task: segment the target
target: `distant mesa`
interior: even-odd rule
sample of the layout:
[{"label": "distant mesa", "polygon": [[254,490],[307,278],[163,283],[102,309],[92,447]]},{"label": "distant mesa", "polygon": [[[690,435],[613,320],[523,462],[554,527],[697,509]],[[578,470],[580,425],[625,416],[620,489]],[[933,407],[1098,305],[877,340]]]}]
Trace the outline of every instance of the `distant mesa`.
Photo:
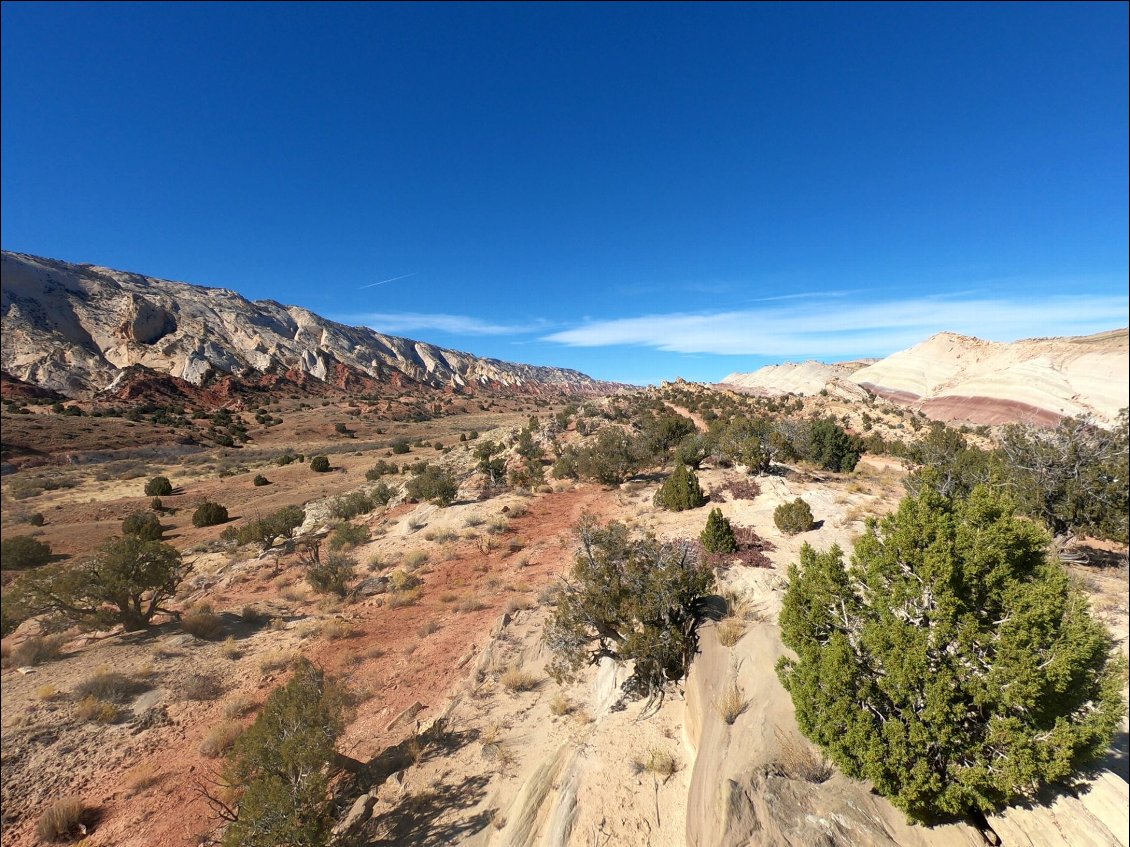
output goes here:
[{"label": "distant mesa", "polygon": [[595,380],[575,370],[504,362],[327,320],[305,309],[268,300],[252,302],[232,291],[158,279],[90,265],[81,265],[5,251],[2,256],[2,366],[5,396],[35,396],[27,392],[42,391],[73,398],[100,398],[123,401],[189,400],[209,406],[287,393],[309,396],[407,390],[504,395],[564,394],[581,396],[607,394],[622,386]]},{"label": "distant mesa", "polygon": [[1089,336],[1029,339],[1008,343],[994,342],[949,332],[938,333],[917,345],[877,361],[828,364],[813,362],[769,366],[748,374],[732,374],[722,381],[727,387],[769,395],[791,394],[810,395],[824,390],[842,396],[851,384],[892,402],[920,409],[931,419],[979,424],[999,424],[1020,421],[1051,425],[1068,416],[1088,416],[1105,423],[1114,422],[1119,410],[1130,405],[1130,359],[1127,327]]}]

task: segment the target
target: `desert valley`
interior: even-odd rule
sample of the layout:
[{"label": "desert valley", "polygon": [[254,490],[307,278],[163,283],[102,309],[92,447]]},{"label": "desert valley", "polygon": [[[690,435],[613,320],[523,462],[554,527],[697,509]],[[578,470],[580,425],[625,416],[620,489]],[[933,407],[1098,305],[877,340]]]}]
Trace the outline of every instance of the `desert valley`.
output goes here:
[{"label": "desert valley", "polygon": [[[594,380],[574,370],[503,363],[367,329],[352,328],[271,300],[5,251],[3,255],[3,843],[13,847],[73,839],[89,847],[271,843],[270,812],[321,785],[290,843],[347,845],[1128,845],[1126,463],[1128,330],[1002,344],[944,332],[882,360],[774,365],[712,384],[677,379],[644,388]],[[1085,769],[988,814],[939,814],[928,818],[848,773],[801,729],[798,594],[790,596],[790,567],[837,548],[863,556],[874,538],[873,519],[903,520],[915,504],[958,502],[973,491],[1005,493],[1024,517],[1009,527],[1062,564],[1105,636],[1091,630],[1098,654],[1113,648],[1092,712],[1108,710],[1102,750]],[[653,589],[644,572],[634,597],[626,581],[632,556],[649,556],[657,572],[673,555],[697,585],[680,623],[645,612]],[[315,680],[321,732],[292,751],[271,729],[295,716],[301,680]],[[262,787],[247,768],[253,754],[315,757],[290,790]],[[609,583],[586,585],[585,577],[613,564],[629,568]],[[656,659],[649,638],[676,638],[679,648]],[[636,627],[637,644],[607,629]],[[147,582],[144,569],[167,565],[160,580]]]}]

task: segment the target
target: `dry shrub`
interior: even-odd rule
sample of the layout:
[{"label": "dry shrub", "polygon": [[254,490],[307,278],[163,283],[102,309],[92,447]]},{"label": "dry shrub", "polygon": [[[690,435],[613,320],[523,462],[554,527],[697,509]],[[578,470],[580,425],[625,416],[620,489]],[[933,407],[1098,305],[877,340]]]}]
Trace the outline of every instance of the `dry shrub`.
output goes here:
[{"label": "dry shrub", "polygon": [[337,640],[354,637],[360,633],[351,623],[339,618],[332,618],[322,623],[319,630],[322,637],[332,640]]},{"label": "dry shrub", "polygon": [[488,532],[492,534],[501,534],[505,532],[509,529],[509,521],[504,515],[497,515],[488,519],[486,527]]},{"label": "dry shrub", "polygon": [[304,602],[307,598],[308,594],[305,585],[299,584],[294,585],[289,585],[280,590],[280,597],[289,602],[293,603]]},{"label": "dry shrub", "polygon": [[243,725],[231,719],[211,727],[200,742],[199,751],[208,758],[215,758],[225,753],[235,742],[243,732]]},{"label": "dry shrub", "polygon": [[398,569],[392,572],[389,576],[389,587],[392,592],[404,592],[416,588],[422,584],[422,580],[418,577],[403,570]]},{"label": "dry shrub", "polygon": [[795,733],[785,734],[778,730],[776,736],[778,743],[778,756],[772,767],[772,773],[787,778],[817,784],[827,781],[833,774],[833,768],[815,748]]},{"label": "dry shrub", "polygon": [[510,540],[507,545],[507,549],[510,554],[513,554],[519,552],[524,549],[527,543],[525,539],[517,537]]},{"label": "dry shrub", "polygon": [[386,606],[393,609],[415,605],[419,599],[419,592],[415,590],[406,590],[402,591],[394,591],[388,595]]},{"label": "dry shrub", "polygon": [[245,716],[254,711],[259,706],[255,698],[246,694],[238,694],[225,701],[223,708],[223,717],[227,720],[231,721]]},{"label": "dry shrub", "polygon": [[559,692],[549,703],[550,713],[556,716],[565,716],[575,711],[576,706],[570,698]]},{"label": "dry shrub", "polygon": [[77,703],[75,709],[76,716],[81,720],[91,722],[107,724],[116,722],[120,716],[120,709],[115,703],[92,696],[85,696]]},{"label": "dry shrub", "polygon": [[433,540],[440,544],[444,544],[452,542],[458,539],[458,533],[449,528],[444,528],[435,531],[433,534]]},{"label": "dry shrub", "polygon": [[31,636],[12,649],[8,658],[9,663],[17,667],[32,666],[59,659],[61,655],[61,649],[66,640],[65,636]]},{"label": "dry shrub", "polygon": [[438,600],[441,602],[446,604],[455,602],[459,598],[457,593],[450,591],[446,591],[438,594]]},{"label": "dry shrub", "polygon": [[440,624],[432,619],[421,624],[417,629],[417,634],[421,637],[425,637],[436,632],[440,629]]},{"label": "dry shrub", "polygon": [[271,616],[269,612],[264,611],[252,605],[245,605],[241,611],[240,616],[242,621],[249,625],[257,627],[268,624],[271,620]]},{"label": "dry shrub", "polygon": [[221,680],[213,674],[199,673],[194,673],[187,676],[179,685],[179,693],[183,699],[193,701],[210,701],[216,699],[222,694],[224,689]]},{"label": "dry shrub", "polygon": [[728,617],[719,623],[716,630],[718,639],[721,644],[726,647],[733,647],[739,642],[745,633],[747,628],[746,623],[741,619],[734,617]]},{"label": "dry shrub", "polygon": [[243,651],[241,647],[233,636],[228,636],[221,646],[221,654],[226,658],[233,660],[239,659],[243,655]]},{"label": "dry shrub", "polygon": [[403,568],[408,571],[415,570],[428,562],[429,558],[428,551],[417,549],[409,552],[404,556],[403,563]]},{"label": "dry shrub", "polygon": [[504,688],[513,693],[532,691],[539,686],[540,680],[533,674],[515,665],[511,665],[507,671],[501,675],[500,680]]},{"label": "dry shrub", "polygon": [[183,616],[181,622],[181,626],[183,630],[196,638],[204,640],[217,640],[223,635],[224,626],[220,617],[214,613],[209,605],[205,604]]},{"label": "dry shrub", "polygon": [[519,518],[528,514],[529,510],[527,504],[519,502],[512,505],[508,514],[510,518]]},{"label": "dry shrub", "polygon": [[149,685],[139,678],[118,672],[108,671],[101,671],[80,683],[74,690],[74,695],[80,699],[91,697],[112,703],[123,703],[138,694],[148,689]]},{"label": "dry shrub", "polygon": [[761,493],[760,485],[752,479],[746,477],[739,479],[728,480],[712,492],[712,497],[718,494],[726,494],[729,500],[752,500]]},{"label": "dry shrub", "polygon": [[478,597],[471,595],[460,601],[456,607],[459,612],[473,612],[482,610],[488,608],[488,604]]},{"label": "dry shrub", "polygon": [[633,759],[632,768],[636,773],[649,772],[660,778],[665,782],[680,769],[680,764],[676,756],[668,750],[661,748],[651,748],[646,759]]},{"label": "dry shrub", "polygon": [[727,725],[732,725],[740,715],[746,711],[750,704],[750,700],[746,698],[740,686],[734,681],[727,687],[715,705],[719,715]]},{"label": "dry shrub", "polygon": [[517,597],[509,600],[505,608],[506,613],[513,614],[519,611],[528,610],[533,608],[537,605],[531,599],[523,597]]},{"label": "dry shrub", "polygon": [[485,520],[482,516],[476,513],[473,513],[466,516],[464,520],[464,526],[471,528],[482,526]]},{"label": "dry shrub", "polygon": [[85,834],[84,820],[87,815],[87,810],[83,802],[78,797],[64,797],[52,801],[43,811],[37,823],[36,832],[41,840],[54,843],[71,840],[75,834]]},{"label": "dry shrub", "polygon": [[53,700],[59,693],[58,689],[53,684],[42,684],[37,687],[35,691],[36,696],[42,700]]}]

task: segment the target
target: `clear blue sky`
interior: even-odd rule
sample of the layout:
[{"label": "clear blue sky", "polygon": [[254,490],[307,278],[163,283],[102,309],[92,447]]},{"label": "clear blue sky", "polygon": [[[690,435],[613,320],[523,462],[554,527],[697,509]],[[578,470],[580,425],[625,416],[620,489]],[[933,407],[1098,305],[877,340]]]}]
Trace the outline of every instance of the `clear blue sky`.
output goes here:
[{"label": "clear blue sky", "polygon": [[1128,324],[1128,4],[755,5],[286,5],[5,3],[2,15],[2,244],[7,249],[234,289],[248,296],[303,305],[330,317],[505,359],[575,367],[599,377],[644,383],[678,376],[708,380],[777,360],[885,355],[945,328],[997,339],[1089,332]]}]

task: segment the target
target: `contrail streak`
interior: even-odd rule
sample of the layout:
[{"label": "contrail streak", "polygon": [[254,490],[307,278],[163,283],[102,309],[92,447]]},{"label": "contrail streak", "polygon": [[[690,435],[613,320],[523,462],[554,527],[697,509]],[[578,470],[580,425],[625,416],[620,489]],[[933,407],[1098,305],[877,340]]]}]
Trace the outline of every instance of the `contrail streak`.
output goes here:
[{"label": "contrail streak", "polygon": [[414,272],[409,274],[403,275],[380,281],[365,285],[359,287],[359,290],[381,285],[410,277],[415,276],[417,272]]}]

